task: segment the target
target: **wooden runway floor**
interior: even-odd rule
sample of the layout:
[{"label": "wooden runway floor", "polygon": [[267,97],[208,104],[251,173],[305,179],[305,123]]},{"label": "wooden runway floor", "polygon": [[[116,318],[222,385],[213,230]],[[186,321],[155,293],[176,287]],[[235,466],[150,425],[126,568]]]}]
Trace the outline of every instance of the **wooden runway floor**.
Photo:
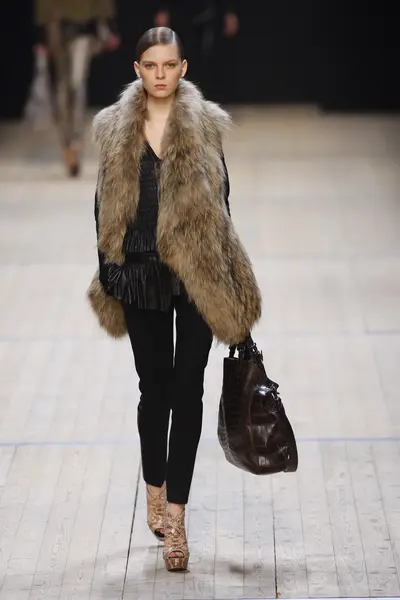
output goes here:
[{"label": "wooden runway floor", "polygon": [[188,574],[169,574],[163,568],[162,553],[147,528],[136,424],[137,384],[129,342],[108,340],[99,330],[84,297],[96,265],[93,205],[96,168],[96,152],[89,146],[81,179],[67,181],[60,166],[57,146],[51,133],[32,133],[22,124],[1,125],[0,137],[0,600],[149,600],[400,596],[400,120],[392,116],[322,116],[314,108],[235,108],[235,127],[225,146],[230,177],[232,217],[254,263],[264,298],[264,315],[254,334],[272,379],[279,382],[283,401],[298,438],[299,472],[261,479],[241,472],[226,462],[215,437],[224,348],[213,349],[206,378],[204,427],[188,513],[189,539],[192,557]]}]

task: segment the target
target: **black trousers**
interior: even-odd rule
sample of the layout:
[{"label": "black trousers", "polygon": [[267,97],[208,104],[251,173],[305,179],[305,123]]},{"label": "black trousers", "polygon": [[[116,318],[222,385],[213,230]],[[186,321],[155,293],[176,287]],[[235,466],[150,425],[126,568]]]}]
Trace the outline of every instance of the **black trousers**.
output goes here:
[{"label": "black trousers", "polygon": [[[185,505],[188,501],[202,425],[203,408],[204,376],[213,339],[212,333],[193,303],[189,302],[186,293],[175,297],[169,312],[141,309],[128,305],[124,306],[127,327],[132,347],[141,395],[138,407],[138,427],[141,446],[143,477],[146,483],[160,488],[166,480],[168,502]],[[174,347],[174,314],[176,314],[176,342]]]}]

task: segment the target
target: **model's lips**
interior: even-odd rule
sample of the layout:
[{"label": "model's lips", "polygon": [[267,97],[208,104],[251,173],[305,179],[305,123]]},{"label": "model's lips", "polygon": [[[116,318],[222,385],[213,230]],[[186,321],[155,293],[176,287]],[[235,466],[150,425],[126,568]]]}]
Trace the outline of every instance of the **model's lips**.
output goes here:
[{"label": "model's lips", "polygon": [[166,88],[166,85],[164,84],[157,84],[155,87],[158,89],[162,89]]}]

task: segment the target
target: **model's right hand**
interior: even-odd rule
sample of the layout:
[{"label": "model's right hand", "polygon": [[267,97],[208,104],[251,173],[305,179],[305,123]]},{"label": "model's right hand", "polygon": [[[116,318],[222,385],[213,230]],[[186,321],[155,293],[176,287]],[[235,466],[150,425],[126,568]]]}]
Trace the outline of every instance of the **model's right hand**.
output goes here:
[{"label": "model's right hand", "polygon": [[170,15],[168,11],[164,10],[160,10],[155,14],[154,21],[156,27],[169,27],[170,23]]}]

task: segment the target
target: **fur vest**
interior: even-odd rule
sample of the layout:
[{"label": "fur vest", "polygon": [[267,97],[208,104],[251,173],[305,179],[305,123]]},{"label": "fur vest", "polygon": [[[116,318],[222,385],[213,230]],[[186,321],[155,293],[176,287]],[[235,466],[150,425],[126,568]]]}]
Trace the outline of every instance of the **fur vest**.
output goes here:
[{"label": "fur vest", "polygon": [[[195,85],[182,79],[178,87],[162,143],[162,163],[160,177],[159,216],[157,226],[157,245],[160,259],[176,273],[184,284],[189,297],[194,303],[218,340],[229,345],[241,342],[261,316],[261,296],[250,261],[236,233],[226,207],[224,196],[224,170],[222,158],[222,134],[230,123],[230,118],[218,105],[205,100]],[[100,147],[100,163],[97,187],[99,215],[98,248],[105,256],[106,261],[121,265],[124,261],[123,242],[127,226],[134,221],[139,199],[139,177],[140,161],[144,146],[144,125],[146,117],[146,94],[140,79],[128,86],[116,103],[102,110],[95,117],[93,125],[95,139]],[[105,295],[96,272],[88,293],[90,301],[102,327],[112,336],[119,337],[127,333],[122,309],[118,301]]]}]

